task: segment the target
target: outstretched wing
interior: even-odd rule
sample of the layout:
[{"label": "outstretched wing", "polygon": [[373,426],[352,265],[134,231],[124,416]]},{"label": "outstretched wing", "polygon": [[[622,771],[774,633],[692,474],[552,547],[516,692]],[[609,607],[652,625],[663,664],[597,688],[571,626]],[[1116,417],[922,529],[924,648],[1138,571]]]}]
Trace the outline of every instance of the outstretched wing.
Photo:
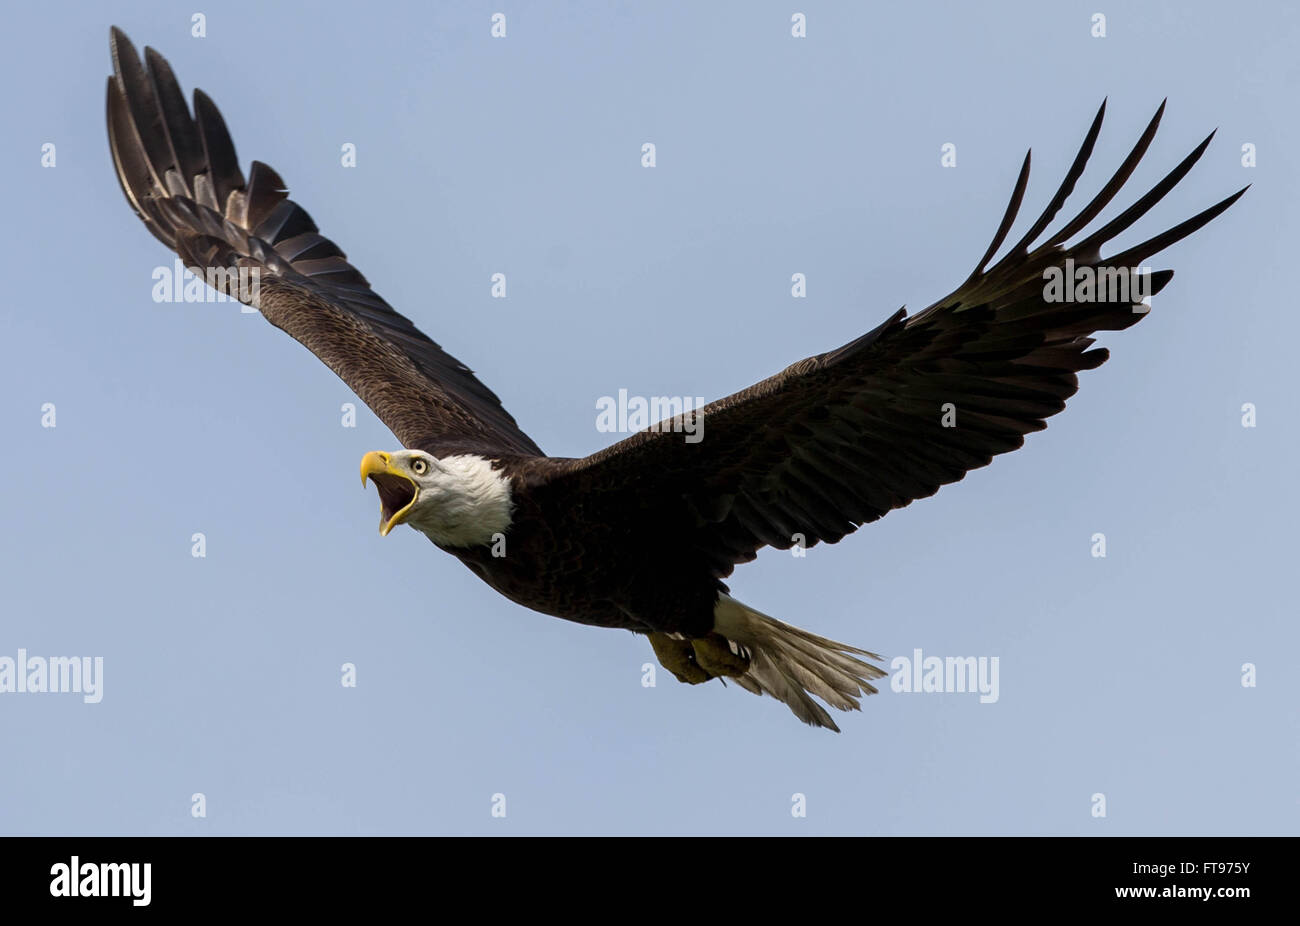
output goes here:
[{"label": "outstretched wing", "polygon": [[256,306],[269,321],[303,344],[348,384],[405,445],[438,454],[469,451],[494,454],[543,455],[492,393],[465,365],[449,355],[377,295],[339,247],[319,233],[309,214],[289,199],[281,177],[266,164],[254,160],[247,181],[238,165],[234,146],[218,109],[202,91],[195,89],[193,117],[167,60],[147,47],[143,65],[129,39],[115,27],[110,32],[115,74],[108,79],[107,116],[110,147],[123,192],[148,229],[181,256],[188,268],[231,295]]},{"label": "outstretched wing", "polygon": [[[1149,146],[1164,110],[1163,104],[1115,175],[1079,214],[1041,244],[1034,245],[1070,195],[1092,151],[1106,107],[1103,103],[1067,176],[1039,219],[996,265],[987,266],[1010,232],[1028,181],[1028,155],[997,235],[973,273],[955,292],[912,317],[902,309],[877,328],[838,349],[803,360],[779,374],[702,409],[702,441],[691,443],[667,423],[637,434],[587,458],[569,462],[555,480],[625,492],[629,518],[655,517],[652,501],[669,496],[684,499],[694,523],[686,538],[723,578],[765,544],[785,550],[798,543],[836,542],[859,526],[926,496],[1023,444],[1025,434],[1042,429],[1077,389],[1077,372],[1100,366],[1109,352],[1091,348],[1095,331],[1126,329],[1145,316],[1141,298],[1161,291],[1173,273],[1134,271],[1147,258],[1200,228],[1232,204],[1244,189],[1169,230],[1104,260],[1099,249],[1152,208],[1188,171],[1207,147],[1210,137],[1130,208],[1069,248],[1062,244],[1089,224],[1119,191]],[[1091,301],[1052,302],[1046,277],[1069,260],[1077,267],[1114,271],[1105,295],[1092,291]]]}]

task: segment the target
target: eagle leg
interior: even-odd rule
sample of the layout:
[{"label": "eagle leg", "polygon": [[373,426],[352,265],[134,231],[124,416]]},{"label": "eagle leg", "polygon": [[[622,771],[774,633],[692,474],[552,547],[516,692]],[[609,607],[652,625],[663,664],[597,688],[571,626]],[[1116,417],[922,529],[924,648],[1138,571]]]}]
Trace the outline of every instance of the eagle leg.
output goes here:
[{"label": "eagle leg", "polygon": [[745,675],[750,665],[749,655],[744,649],[733,645],[727,638],[716,632],[710,632],[707,636],[690,639],[696,663],[713,677],[739,677]]},{"label": "eagle leg", "polygon": [[713,677],[696,662],[696,656],[690,640],[665,633],[654,632],[647,635],[656,656],[662,666],[670,671],[681,682],[689,684],[698,684],[708,681]]}]

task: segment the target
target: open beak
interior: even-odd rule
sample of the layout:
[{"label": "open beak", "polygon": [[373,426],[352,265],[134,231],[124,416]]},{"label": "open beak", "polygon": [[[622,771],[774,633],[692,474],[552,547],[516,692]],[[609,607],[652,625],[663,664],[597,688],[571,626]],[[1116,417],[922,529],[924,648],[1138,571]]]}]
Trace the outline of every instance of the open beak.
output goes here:
[{"label": "open beak", "polygon": [[369,479],[374,482],[378,490],[381,502],[380,534],[385,537],[396,525],[402,524],[418,497],[418,486],[409,476],[393,466],[389,453],[373,451],[365,454],[361,462],[360,471],[363,487]]}]

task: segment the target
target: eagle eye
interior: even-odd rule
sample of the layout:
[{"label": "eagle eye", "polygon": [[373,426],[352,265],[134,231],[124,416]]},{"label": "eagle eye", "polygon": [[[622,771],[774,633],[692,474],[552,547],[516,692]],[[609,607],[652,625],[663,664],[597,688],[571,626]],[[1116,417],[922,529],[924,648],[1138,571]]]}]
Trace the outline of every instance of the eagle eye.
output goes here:
[{"label": "eagle eye", "polygon": [[411,468],[412,471],[415,475],[420,476],[426,474],[429,468],[427,461],[418,458],[412,461]]}]

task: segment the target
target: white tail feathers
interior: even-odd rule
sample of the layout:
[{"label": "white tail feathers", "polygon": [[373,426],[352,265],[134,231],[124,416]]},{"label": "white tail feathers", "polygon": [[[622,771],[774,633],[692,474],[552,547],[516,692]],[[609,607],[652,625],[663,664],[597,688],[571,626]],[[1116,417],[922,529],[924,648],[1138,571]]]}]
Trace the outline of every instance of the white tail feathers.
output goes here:
[{"label": "white tail feathers", "polygon": [[714,631],[748,652],[751,662],[745,675],[733,678],[741,687],[756,694],[768,694],[787,704],[798,718],[806,723],[840,731],[828,712],[810,696],[814,695],[839,710],[858,710],[860,696],[878,693],[869,680],[885,677],[886,671],[854,657],[860,656],[879,661],[882,656],[821,637],[763,614],[724,594],[714,608]]}]

